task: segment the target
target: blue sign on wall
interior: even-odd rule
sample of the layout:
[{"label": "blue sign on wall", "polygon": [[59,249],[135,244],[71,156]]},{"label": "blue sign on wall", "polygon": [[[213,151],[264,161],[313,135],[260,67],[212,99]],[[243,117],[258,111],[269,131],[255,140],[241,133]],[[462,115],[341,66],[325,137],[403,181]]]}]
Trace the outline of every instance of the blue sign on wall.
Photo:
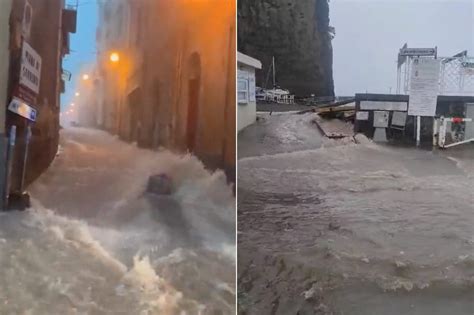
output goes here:
[{"label": "blue sign on wall", "polygon": [[17,114],[31,121],[36,121],[37,115],[37,110],[30,106],[20,99],[15,97],[13,97],[13,98],[9,105],[8,110]]}]

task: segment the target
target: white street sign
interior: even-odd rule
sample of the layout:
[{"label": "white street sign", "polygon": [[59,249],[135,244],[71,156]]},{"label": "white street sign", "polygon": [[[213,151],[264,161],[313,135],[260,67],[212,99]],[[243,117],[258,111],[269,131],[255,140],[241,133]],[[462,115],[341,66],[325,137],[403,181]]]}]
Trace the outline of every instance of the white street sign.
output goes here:
[{"label": "white street sign", "polygon": [[21,59],[20,80],[20,84],[28,88],[37,94],[39,93],[40,82],[41,72],[41,58],[37,52],[25,41],[23,41],[22,55]]},{"label": "white street sign", "polygon": [[399,55],[402,56],[435,56],[436,54],[436,49],[434,48],[402,48]]},{"label": "white street sign", "polygon": [[413,61],[411,73],[410,86],[410,94],[408,114],[412,116],[425,116],[434,117],[436,113],[437,99],[439,92],[440,64],[440,60],[424,58],[418,58]]}]

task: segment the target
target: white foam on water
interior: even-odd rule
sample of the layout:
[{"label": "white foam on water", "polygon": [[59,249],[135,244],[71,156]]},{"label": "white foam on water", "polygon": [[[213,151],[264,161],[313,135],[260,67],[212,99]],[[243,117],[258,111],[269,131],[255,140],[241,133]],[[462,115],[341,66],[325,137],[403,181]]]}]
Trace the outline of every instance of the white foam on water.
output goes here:
[{"label": "white foam on water", "polygon": [[[109,284],[103,283],[108,290],[112,290],[115,282],[114,290],[117,296],[135,296],[138,304],[130,308],[140,310],[146,314],[174,314],[184,312],[181,314],[195,314],[204,307],[198,303],[185,298],[182,293],[175,289],[161,277],[157,275],[148,257],[133,256],[133,265],[128,268],[101,245],[91,234],[88,225],[83,221],[61,217],[46,209],[42,208],[35,202],[37,208],[31,209],[22,219],[21,225],[33,232],[43,242],[41,246],[54,246],[44,242],[44,236],[37,233],[48,233],[68,249],[66,254],[64,248],[56,245],[58,258],[63,260],[54,262],[61,265],[77,258],[73,256],[83,256],[81,264],[69,264],[78,268],[88,256],[91,263],[104,265],[98,269],[107,268],[116,279]],[[76,270],[61,269],[57,272],[53,269],[30,275],[36,278],[42,278],[48,292],[54,292],[67,298],[72,305],[81,309],[91,310],[95,308],[102,309],[108,309],[107,301],[91,301],[91,296],[85,299],[73,292],[92,289],[85,287],[77,288],[85,283],[76,283],[70,279]],[[186,258],[182,249],[178,249],[163,262],[170,264]],[[26,275],[34,270],[21,269],[13,264],[11,268],[17,269],[14,273],[7,264],[3,268],[7,268],[6,272],[13,272],[12,276],[18,272]],[[25,238],[22,242],[26,248],[31,248],[41,245],[33,239]],[[33,257],[15,258],[26,253],[26,249],[16,250],[17,256],[12,256],[12,263],[18,259],[29,261]],[[48,264],[42,256],[35,256],[34,265]],[[40,309],[38,305],[32,300],[24,305],[32,305],[32,311]],[[101,279],[105,275],[92,273],[87,276]],[[10,246],[10,241],[6,240],[0,243],[6,247]],[[29,296],[28,288],[23,288],[23,294]],[[53,304],[57,301],[51,300],[45,302]],[[95,227],[95,234],[100,234],[99,230]],[[2,309],[2,305],[0,300],[0,314]],[[16,303],[16,307],[23,307]]]},{"label": "white foam on water", "polygon": [[87,225],[84,221],[68,218],[56,215],[53,211],[42,207],[37,200],[33,200],[32,203],[34,208],[30,209],[31,214],[24,224],[50,232],[60,240],[65,242],[70,245],[79,250],[86,251],[95,256],[100,258],[104,263],[122,273],[126,271],[126,266],[111,255],[97,240],[93,238]]},{"label": "white foam on water", "polygon": [[[143,257],[134,256],[133,261],[133,266],[124,276],[121,281],[125,285],[139,291],[142,297],[142,303],[147,307],[149,311],[159,312],[161,314],[175,314],[179,312],[183,301],[183,295],[176,290],[163,279],[156,274],[147,256]],[[194,302],[192,304],[194,309],[198,309],[200,305]]]}]

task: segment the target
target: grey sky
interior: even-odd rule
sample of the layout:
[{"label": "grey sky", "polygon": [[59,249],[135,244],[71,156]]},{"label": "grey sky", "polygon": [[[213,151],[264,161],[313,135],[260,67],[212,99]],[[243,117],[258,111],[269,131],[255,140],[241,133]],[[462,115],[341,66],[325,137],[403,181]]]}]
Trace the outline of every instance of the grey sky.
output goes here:
[{"label": "grey sky", "polygon": [[450,56],[467,49],[470,56],[474,56],[474,0],[448,0],[444,1],[422,0],[331,0],[330,4],[331,25],[336,28],[336,37],[333,41],[334,57],[334,74],[336,95],[352,95],[358,92],[388,93],[391,86],[393,94],[396,89],[396,61],[399,48],[406,42],[410,48],[421,47],[431,47],[438,46],[438,56]]}]

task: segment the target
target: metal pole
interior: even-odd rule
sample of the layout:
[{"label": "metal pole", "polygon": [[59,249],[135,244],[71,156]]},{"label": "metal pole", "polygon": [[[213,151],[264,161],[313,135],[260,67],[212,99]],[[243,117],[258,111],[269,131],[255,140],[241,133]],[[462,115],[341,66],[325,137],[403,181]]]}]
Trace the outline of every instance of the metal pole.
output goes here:
[{"label": "metal pole", "polygon": [[27,128],[25,136],[25,148],[23,160],[22,172],[22,176],[20,186],[20,192],[23,193],[24,191],[25,184],[26,170],[27,160],[29,148],[29,144],[31,137],[31,127],[29,124],[29,122],[27,122]]},{"label": "metal pole", "polygon": [[7,154],[7,165],[5,182],[4,201],[4,211],[8,207],[8,203],[11,183],[12,162],[13,160],[14,150],[16,139],[16,126],[14,125],[15,126],[11,126],[9,137],[9,144]]},{"label": "metal pole", "polygon": [[419,116],[417,116],[416,137],[416,146],[419,146],[420,145],[420,141],[421,125],[421,117]]},{"label": "metal pole", "polygon": [[443,117],[441,117],[440,120],[441,124],[439,132],[438,141],[438,143],[439,147],[443,148],[445,147],[445,143],[447,124],[447,120]]},{"label": "metal pole", "polygon": [[397,94],[400,94],[400,90],[401,76],[401,67],[400,65],[397,69],[397,86],[396,90]]},{"label": "metal pole", "polygon": [[408,94],[409,89],[410,73],[411,62],[411,58],[407,58],[407,60],[405,64],[404,82],[404,94]]}]

